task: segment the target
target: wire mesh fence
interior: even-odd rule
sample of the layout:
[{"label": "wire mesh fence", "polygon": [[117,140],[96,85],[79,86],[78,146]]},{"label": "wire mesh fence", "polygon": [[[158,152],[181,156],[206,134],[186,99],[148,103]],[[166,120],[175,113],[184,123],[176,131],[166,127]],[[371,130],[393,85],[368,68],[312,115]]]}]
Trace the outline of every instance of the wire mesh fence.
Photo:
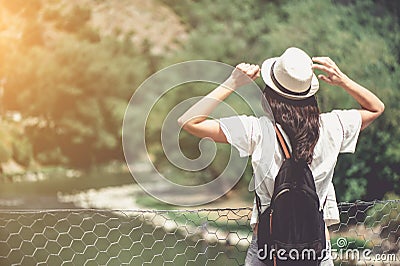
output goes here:
[{"label": "wire mesh fence", "polygon": [[[0,265],[243,265],[252,234],[249,222],[251,215],[251,208],[238,208],[232,209],[168,210],[109,210],[87,209],[51,210],[0,210]],[[400,265],[400,200],[345,203],[339,204],[341,223],[330,228],[333,250],[336,254],[335,263],[339,265]],[[339,254],[343,250],[360,250],[359,257],[355,258],[344,254]],[[361,252],[369,249],[368,258]]]}]

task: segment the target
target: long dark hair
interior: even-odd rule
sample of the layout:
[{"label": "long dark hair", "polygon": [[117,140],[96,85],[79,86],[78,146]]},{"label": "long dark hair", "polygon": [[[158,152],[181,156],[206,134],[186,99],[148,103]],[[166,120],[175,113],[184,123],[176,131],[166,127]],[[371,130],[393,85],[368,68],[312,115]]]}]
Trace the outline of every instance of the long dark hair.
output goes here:
[{"label": "long dark hair", "polygon": [[292,149],[292,155],[295,160],[304,160],[310,165],[312,161],[314,149],[319,137],[319,130],[320,122],[319,117],[320,113],[316,98],[313,96],[303,100],[291,100],[281,96],[274,91],[268,86],[266,86],[263,92],[264,97],[262,104],[265,111],[269,110],[267,103],[271,107],[276,123],[280,124],[286,134],[288,135]]}]

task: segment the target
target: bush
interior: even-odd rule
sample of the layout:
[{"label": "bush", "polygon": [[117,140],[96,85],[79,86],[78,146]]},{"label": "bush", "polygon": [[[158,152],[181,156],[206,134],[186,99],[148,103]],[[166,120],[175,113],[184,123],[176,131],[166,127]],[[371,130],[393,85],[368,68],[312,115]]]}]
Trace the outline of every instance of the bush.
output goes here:
[{"label": "bush", "polygon": [[[373,244],[368,240],[362,239],[363,238],[348,237],[336,236],[332,236],[331,240],[330,240],[332,245],[332,249],[339,249],[339,248],[343,250],[352,249],[356,249],[360,250],[367,249],[371,249],[373,248]],[[347,242],[347,246],[343,247],[338,246],[338,239],[342,239],[340,238],[345,238]]]},{"label": "bush", "polygon": [[[234,0],[229,4],[225,1],[162,1],[176,11],[190,30],[188,40],[175,56],[172,62],[196,59],[212,59],[233,65],[244,61],[260,64],[267,57],[280,55],[287,47],[294,46],[302,48],[313,56],[329,56],[335,60],[343,72],[377,94],[385,104],[387,111],[361,134],[355,155],[339,157],[334,180],[339,201],[370,200],[380,198],[388,191],[400,192],[400,146],[398,140],[400,136],[400,112],[398,106],[400,94],[397,89],[400,85],[399,49],[400,39],[396,34],[399,30],[398,17],[391,15],[390,8],[400,6],[386,1],[369,1],[353,0],[344,5],[328,0],[282,1],[278,3],[260,1]],[[360,108],[355,100],[344,91],[321,82],[321,89],[317,96],[321,112],[328,112],[334,109]],[[252,173],[248,171],[245,176],[249,181]],[[190,90],[187,99],[195,94]],[[188,145],[185,149],[193,148]],[[169,106],[173,106],[172,100]]]},{"label": "bush", "polygon": [[29,166],[32,160],[33,155],[32,144],[31,144],[29,139],[25,137],[21,136],[17,136],[19,137],[15,139],[12,144],[12,149],[13,159],[19,164],[25,167]]},{"label": "bush", "polygon": [[[400,238],[400,210],[398,201],[382,201],[384,202],[379,202],[372,206],[367,212],[367,217],[365,221],[365,224],[371,227],[380,226],[381,230],[379,235],[384,239],[389,237],[391,243],[397,243]],[[390,200],[399,199],[400,196],[392,192],[385,194],[384,200]]]},{"label": "bush", "polygon": [[37,160],[40,164],[47,165],[64,165],[68,163],[68,159],[63,155],[61,149],[59,148],[55,148],[51,150],[37,154]]},{"label": "bush", "polygon": [[1,138],[0,145],[0,163],[2,163],[6,162],[12,158],[13,151],[12,148],[12,144],[13,138],[12,133],[10,127],[6,124],[4,124],[0,129],[0,140]]},{"label": "bush", "polygon": [[0,143],[0,163],[6,162],[11,159],[12,155],[12,150],[10,146],[3,143]]}]

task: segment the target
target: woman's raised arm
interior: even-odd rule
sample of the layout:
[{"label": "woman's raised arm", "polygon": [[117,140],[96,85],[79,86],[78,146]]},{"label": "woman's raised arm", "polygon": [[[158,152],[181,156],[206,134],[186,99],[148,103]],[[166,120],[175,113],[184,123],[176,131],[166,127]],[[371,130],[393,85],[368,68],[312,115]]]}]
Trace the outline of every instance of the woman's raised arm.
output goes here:
[{"label": "woman's raised arm", "polygon": [[318,78],[332,85],[340,86],[354,98],[360,105],[362,109],[360,110],[362,121],[361,130],[365,129],[369,125],[384,112],[385,107],[383,102],[373,93],[356,82],[347,77],[329,57],[313,57],[312,60],[318,64],[313,64],[313,69],[318,69],[325,72],[327,75],[318,75]]},{"label": "woman's raised arm", "polygon": [[193,135],[201,138],[208,137],[217,142],[227,143],[227,139],[222,131],[218,122],[214,120],[207,119],[210,114],[218,105],[221,102],[226,98],[234,91],[238,88],[256,79],[260,74],[260,69],[258,65],[253,65],[242,63],[237,66],[227,80],[195,104],[178,119],[178,122],[183,129]]}]

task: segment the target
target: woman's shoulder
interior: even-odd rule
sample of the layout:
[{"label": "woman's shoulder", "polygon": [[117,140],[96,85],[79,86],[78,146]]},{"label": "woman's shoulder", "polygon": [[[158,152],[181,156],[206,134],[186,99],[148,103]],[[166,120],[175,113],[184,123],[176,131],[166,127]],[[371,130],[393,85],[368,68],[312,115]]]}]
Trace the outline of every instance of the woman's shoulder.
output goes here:
[{"label": "woman's shoulder", "polygon": [[345,110],[334,110],[330,112],[320,114],[320,117],[321,125],[329,126],[333,126],[334,125],[342,127],[348,124],[355,124],[355,125],[359,124],[361,120],[361,116],[359,111],[355,109],[349,109]]},{"label": "woman's shoulder", "polygon": [[228,117],[221,118],[220,121],[225,121],[229,120],[233,121],[237,123],[242,123],[247,127],[251,126],[255,128],[260,128],[273,126],[274,125],[274,121],[273,117],[266,115],[259,116],[242,114],[240,115],[239,115]]},{"label": "woman's shoulder", "polygon": [[335,114],[335,110],[332,111],[323,113],[320,114],[320,119],[324,121],[329,120],[335,119],[338,116]]},{"label": "woman's shoulder", "polygon": [[[342,146],[344,146],[340,149],[344,151],[349,150],[353,150],[360,130],[361,124],[361,116],[359,111],[355,109],[350,109],[346,110],[334,110],[330,112],[326,113],[322,113],[320,116],[320,138],[327,140],[332,140],[338,143]],[[353,138],[351,149],[345,149],[344,147],[346,142],[350,142]]]},{"label": "woman's shoulder", "polygon": [[332,112],[328,112],[320,114],[320,133],[323,132],[332,132],[330,133],[337,131],[341,132],[341,128],[340,121],[335,111],[330,111]]},{"label": "woman's shoulder", "polygon": [[329,139],[333,140],[340,145],[340,153],[354,153],[358,139],[361,128],[362,121],[360,111],[352,108],[347,110],[335,110],[329,113],[321,114],[321,128],[320,133],[324,139]]}]

